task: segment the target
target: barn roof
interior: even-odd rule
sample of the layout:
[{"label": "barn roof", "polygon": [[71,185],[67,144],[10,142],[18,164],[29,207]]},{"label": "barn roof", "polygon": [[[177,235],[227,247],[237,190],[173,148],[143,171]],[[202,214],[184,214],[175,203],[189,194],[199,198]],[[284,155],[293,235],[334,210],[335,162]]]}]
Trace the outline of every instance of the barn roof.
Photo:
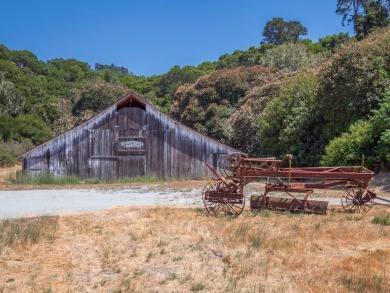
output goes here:
[{"label": "barn roof", "polygon": [[113,106],[116,105],[118,111],[119,109],[132,105],[136,105],[136,106],[145,110],[146,106],[153,108],[156,111],[174,121],[180,125],[180,126],[198,134],[206,138],[224,146],[227,148],[232,150],[232,152],[242,152],[224,144],[217,140],[207,136],[185,125],[173,118],[166,114],[162,112],[156,107],[147,101],[141,98],[140,96],[133,92],[131,92],[112,105],[108,107],[104,110],[95,115],[91,118],[83,123],[68,130],[54,137],[38,146],[35,147],[19,156],[18,159],[23,157],[27,155],[45,144],[49,143],[55,140],[69,132],[76,130],[74,129],[82,128],[84,125],[93,120]]}]

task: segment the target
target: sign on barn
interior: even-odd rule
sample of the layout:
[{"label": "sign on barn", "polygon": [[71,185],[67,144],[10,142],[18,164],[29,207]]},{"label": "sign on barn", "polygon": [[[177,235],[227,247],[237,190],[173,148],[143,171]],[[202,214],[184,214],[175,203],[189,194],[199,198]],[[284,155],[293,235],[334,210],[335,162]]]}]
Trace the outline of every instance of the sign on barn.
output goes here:
[{"label": "sign on barn", "polygon": [[193,130],[166,115],[134,93],[130,94],[84,123],[48,141],[21,155],[24,170],[33,173],[50,173],[58,176],[71,175],[83,178],[97,178],[105,180],[113,180],[117,178],[151,175],[162,178],[171,177],[180,177],[197,178],[210,175],[209,171],[204,164],[204,160],[216,168],[220,157],[227,153],[238,152],[232,148]]}]

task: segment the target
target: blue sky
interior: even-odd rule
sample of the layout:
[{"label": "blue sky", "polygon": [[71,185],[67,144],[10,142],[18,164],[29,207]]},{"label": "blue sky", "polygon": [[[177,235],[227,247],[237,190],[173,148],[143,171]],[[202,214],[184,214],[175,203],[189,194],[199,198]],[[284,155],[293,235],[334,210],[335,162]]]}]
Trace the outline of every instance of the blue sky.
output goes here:
[{"label": "blue sky", "polygon": [[173,66],[196,65],[204,61],[216,61],[221,54],[231,53],[235,50],[245,50],[252,46],[258,46],[262,38],[261,34],[267,21],[275,17],[282,17],[286,20],[298,20],[309,30],[307,37],[315,41],[322,37],[342,32],[348,32],[353,35],[351,27],[341,25],[341,17],[335,14],[337,1],[297,0],[262,1],[258,0],[105,0],[62,0],[0,0],[1,5],[0,16],[0,42],[12,50],[30,50],[41,60],[45,61],[55,58],[72,58],[87,62],[93,67],[95,63],[110,64],[127,67],[134,74],[146,76],[165,73]]}]

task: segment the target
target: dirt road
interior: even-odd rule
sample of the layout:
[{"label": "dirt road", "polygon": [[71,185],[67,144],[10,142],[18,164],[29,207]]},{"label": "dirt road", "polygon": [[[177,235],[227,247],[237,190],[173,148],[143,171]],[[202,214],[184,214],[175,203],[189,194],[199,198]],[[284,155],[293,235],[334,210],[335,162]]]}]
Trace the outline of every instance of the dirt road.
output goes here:
[{"label": "dirt road", "polygon": [[27,216],[34,216],[54,214],[63,214],[93,211],[120,206],[159,206],[163,205],[176,206],[185,206],[192,207],[201,205],[201,189],[194,187],[174,188],[170,185],[162,183],[163,184],[151,184],[122,188],[96,189],[66,189],[26,190],[0,191],[0,218]]},{"label": "dirt road", "polygon": [[[188,207],[201,207],[203,204],[201,199],[203,182],[189,182],[184,187],[184,183],[178,184],[172,183],[161,183],[140,185],[127,187],[103,188],[95,187],[92,189],[53,189],[31,190],[14,190],[0,191],[0,219],[14,217],[66,214],[95,211],[121,206],[165,206]],[[339,205],[342,191],[333,191],[333,194],[316,193],[312,198],[318,198],[328,201],[330,206]],[[252,195],[259,195],[262,188],[261,183],[256,183],[246,187],[246,197],[247,205],[249,205],[249,200]],[[273,194],[273,196],[283,196],[283,194]]]}]

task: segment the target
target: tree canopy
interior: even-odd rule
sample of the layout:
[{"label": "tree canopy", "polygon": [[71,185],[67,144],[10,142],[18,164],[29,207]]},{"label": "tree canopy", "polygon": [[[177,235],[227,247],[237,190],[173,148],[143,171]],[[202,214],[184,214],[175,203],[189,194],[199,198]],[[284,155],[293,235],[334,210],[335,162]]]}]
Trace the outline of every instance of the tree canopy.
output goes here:
[{"label": "tree canopy", "polygon": [[379,28],[388,26],[390,24],[389,13],[387,9],[382,5],[381,1],[377,0],[378,1],[371,1],[363,5],[364,9],[364,14],[359,15],[356,21],[356,37],[358,40],[362,39],[375,30]]},{"label": "tree canopy", "polygon": [[387,19],[390,11],[390,0],[338,0],[337,4],[336,13],[342,16],[342,25],[353,23],[355,34],[361,38],[367,34],[371,30],[376,27],[382,27],[388,25],[388,23],[382,23],[386,18],[386,12],[387,14]]},{"label": "tree canopy", "polygon": [[299,41],[301,37],[307,35],[308,31],[306,27],[305,27],[298,21],[285,21],[282,17],[277,17],[267,22],[262,34],[263,38],[263,43],[274,44],[278,45],[289,42],[295,43]]}]

